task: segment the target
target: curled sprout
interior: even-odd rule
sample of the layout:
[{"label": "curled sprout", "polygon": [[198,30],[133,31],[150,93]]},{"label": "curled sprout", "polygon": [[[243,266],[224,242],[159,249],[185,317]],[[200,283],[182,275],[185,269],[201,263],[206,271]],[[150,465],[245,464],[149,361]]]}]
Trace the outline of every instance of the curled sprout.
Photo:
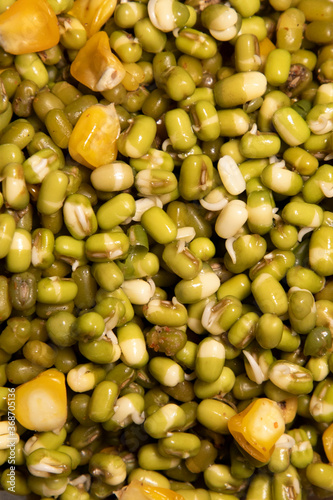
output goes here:
[{"label": "curled sprout", "polygon": [[73,485],[74,486],[78,486],[85,489],[85,491],[89,491],[91,484],[91,476],[88,474],[83,474],[75,478],[69,480],[69,484]]},{"label": "curled sprout", "polygon": [[326,198],[332,198],[333,196],[333,183],[331,182],[320,181],[318,184],[323,194]]},{"label": "curled sprout", "polygon": [[245,350],[243,350],[244,355],[249,363],[252,369],[256,384],[261,384],[265,381],[265,377],[263,372],[259,365],[255,359],[252,354]]},{"label": "curled sprout", "polygon": [[156,206],[162,209],[163,205],[159,197],[155,196],[146,196],[148,197],[139,198],[139,199],[135,201],[136,208],[134,216],[132,218],[133,221],[138,222],[140,221],[142,216],[144,212],[151,208],[155,206]]},{"label": "curled sprout", "polygon": [[228,253],[231,259],[233,264],[235,264],[237,260],[235,251],[234,250],[233,245],[234,241],[238,238],[234,237],[231,237],[226,240],[225,245],[226,250]]},{"label": "curled sprout", "polygon": [[310,129],[314,134],[319,135],[325,134],[331,132],[333,129],[333,125],[332,112],[330,113],[324,113],[320,115],[317,119],[318,120],[310,120],[308,121],[308,125]]},{"label": "curled sprout", "polygon": [[276,442],[275,445],[275,447],[280,448],[290,449],[294,446],[295,442],[295,439],[291,436],[287,434],[284,433]]},{"label": "curled sprout", "polygon": [[188,243],[194,239],[196,234],[195,231],[195,229],[193,227],[185,226],[186,227],[178,228],[177,233],[176,239],[185,243]]}]

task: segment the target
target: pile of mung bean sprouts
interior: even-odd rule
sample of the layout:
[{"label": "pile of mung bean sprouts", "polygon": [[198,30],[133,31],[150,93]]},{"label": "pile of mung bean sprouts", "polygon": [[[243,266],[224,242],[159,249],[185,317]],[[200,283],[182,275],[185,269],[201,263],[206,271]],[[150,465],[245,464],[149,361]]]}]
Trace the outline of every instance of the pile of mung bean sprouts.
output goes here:
[{"label": "pile of mung bean sprouts", "polygon": [[100,500],[116,497],[123,500],[295,500],[330,497],[333,492],[333,141],[333,2],[329,0],[124,0],[3,0],[0,4],[0,289],[0,490],[44,500]]}]

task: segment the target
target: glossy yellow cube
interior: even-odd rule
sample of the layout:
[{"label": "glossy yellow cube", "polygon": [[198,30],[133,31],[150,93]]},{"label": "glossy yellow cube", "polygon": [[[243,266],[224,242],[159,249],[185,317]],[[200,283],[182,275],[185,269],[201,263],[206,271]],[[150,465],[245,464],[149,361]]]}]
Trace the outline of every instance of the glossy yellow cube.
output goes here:
[{"label": "glossy yellow cube", "polygon": [[57,17],[47,0],[16,0],[11,6],[0,15],[0,44],[6,52],[17,55],[41,51],[46,50],[54,46],[58,43],[60,38]]},{"label": "glossy yellow cube", "polygon": [[333,461],[333,424],[330,424],[329,426],[324,432],[322,436],[322,440],[325,453],[329,462],[332,463]]},{"label": "glossy yellow cube", "polygon": [[48,431],[56,431],[61,429],[65,423],[67,418],[67,402],[65,378],[64,374],[56,369],[52,368],[41,373],[33,379],[19,386],[16,390],[15,412],[16,418],[21,425],[27,429],[39,432]]},{"label": "glossy yellow cube", "polygon": [[254,458],[262,462],[267,462],[272,454],[276,442],[285,431],[285,423],[282,412],[276,402],[265,398],[261,398],[254,401],[242,412],[231,417],[228,422],[228,427],[230,432],[242,448]]},{"label": "glossy yellow cube", "polygon": [[126,72],[121,62],[111,51],[109,39],[105,31],[101,31],[92,36],[79,51],[71,65],[70,72],[74,78],[92,90],[101,92],[111,89],[120,83],[124,77]]},{"label": "glossy yellow cube", "polygon": [[75,0],[72,8],[70,14],[78,18],[86,30],[89,38],[99,30],[111,16],[113,13],[117,4],[117,0]]},{"label": "glossy yellow cube", "polygon": [[176,492],[165,488],[157,487],[142,483],[134,479],[129,485],[119,492],[117,492],[117,495],[120,500],[178,500],[184,500],[183,496]]},{"label": "glossy yellow cube", "polygon": [[106,105],[97,104],[90,107],[82,113],[74,128],[70,137],[68,147],[71,157],[78,162],[92,169],[110,163],[116,159],[118,150],[117,147],[117,139],[120,133],[120,128],[119,119],[114,104]]}]

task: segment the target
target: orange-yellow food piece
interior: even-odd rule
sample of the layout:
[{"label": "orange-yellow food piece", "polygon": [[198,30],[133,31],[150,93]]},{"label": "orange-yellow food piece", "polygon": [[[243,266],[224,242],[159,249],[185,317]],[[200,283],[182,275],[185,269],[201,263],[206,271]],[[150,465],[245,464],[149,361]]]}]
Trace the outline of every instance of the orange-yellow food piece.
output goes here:
[{"label": "orange-yellow food piece", "polygon": [[79,51],[71,65],[70,72],[74,78],[92,90],[100,92],[111,89],[121,82],[125,75],[125,70],[121,62],[111,51],[109,39],[105,31],[100,31],[91,37]]},{"label": "orange-yellow food piece", "polygon": [[75,0],[72,8],[69,13],[80,20],[81,24],[86,28],[88,38],[99,31],[100,29],[112,15],[117,4],[117,0]]},{"label": "orange-yellow food piece", "polygon": [[176,492],[168,489],[159,487],[151,486],[147,484],[134,480],[129,485],[119,492],[117,492],[118,498],[122,500],[184,500],[183,496]]},{"label": "orange-yellow food piece", "polygon": [[322,436],[322,440],[325,453],[329,462],[333,463],[333,424],[330,424],[329,426],[324,432]]},{"label": "orange-yellow food piece", "polygon": [[262,67],[264,67],[267,57],[270,52],[276,48],[276,47],[272,41],[267,37],[260,42],[259,43],[259,54],[261,59],[262,65]]},{"label": "orange-yellow food piece", "polygon": [[59,29],[56,15],[47,0],[16,0],[9,8],[0,15],[0,44],[6,52],[17,55],[41,51],[46,50],[56,45],[59,41]]},{"label": "orange-yellow food piece", "polygon": [[52,368],[43,372],[33,379],[19,386],[16,390],[16,405],[15,410],[16,418],[21,425],[27,429],[40,432],[47,431],[55,431],[61,429],[65,423],[67,418],[67,402],[65,378],[64,374],[56,369]]},{"label": "orange-yellow food piece", "polygon": [[90,107],[82,113],[73,130],[70,137],[68,147],[71,157],[78,162],[92,169],[111,162],[115,160],[117,156],[117,139],[120,133],[120,126],[119,119],[114,104],[107,105],[97,104]]},{"label": "orange-yellow food piece", "polygon": [[228,427],[230,432],[241,447],[254,458],[262,462],[267,462],[273,452],[275,443],[285,431],[285,422],[281,411],[277,404],[273,401],[265,398],[261,398],[254,401],[243,411],[230,418],[228,422]]}]

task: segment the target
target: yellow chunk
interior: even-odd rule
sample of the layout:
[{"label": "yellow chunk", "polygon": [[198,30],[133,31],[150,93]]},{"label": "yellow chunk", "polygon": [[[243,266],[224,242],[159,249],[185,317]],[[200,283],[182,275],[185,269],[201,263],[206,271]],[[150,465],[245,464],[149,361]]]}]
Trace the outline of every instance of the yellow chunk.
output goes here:
[{"label": "yellow chunk", "polygon": [[110,163],[116,159],[117,155],[117,139],[120,133],[120,128],[119,119],[114,104],[106,105],[96,104],[84,111],[77,122],[70,137],[68,147],[71,157],[78,162],[92,169]]},{"label": "yellow chunk", "polygon": [[65,423],[67,418],[67,401],[65,379],[64,374],[53,368],[43,372],[33,379],[19,386],[16,390],[16,417],[19,423],[27,429],[39,432],[46,431],[55,431],[61,429]]},{"label": "yellow chunk", "polygon": [[88,39],[99,30],[112,15],[117,4],[117,0],[75,0],[72,8],[69,13],[80,20],[80,21],[87,31]]},{"label": "yellow chunk", "polygon": [[262,64],[262,68],[264,67],[267,57],[270,52],[276,48],[276,47],[272,41],[267,37],[260,42],[259,43],[259,48],[260,56]]},{"label": "yellow chunk", "polygon": [[124,500],[184,500],[183,496],[176,492],[165,488],[163,488],[152,486],[135,480],[130,483],[130,485],[117,492],[116,493],[119,499]]},{"label": "yellow chunk", "polygon": [[111,89],[120,83],[124,77],[126,72],[121,62],[111,51],[109,39],[105,31],[101,31],[92,36],[79,51],[71,65],[70,72],[74,78],[92,90],[100,92]]},{"label": "yellow chunk", "polygon": [[0,44],[6,52],[17,55],[41,51],[46,50],[56,45],[59,41],[59,29],[56,15],[47,0],[16,0],[11,6],[0,15]]},{"label": "yellow chunk", "polygon": [[329,462],[332,463],[333,461],[333,424],[330,424],[329,426],[324,432],[322,436],[323,448],[324,446],[325,453]]},{"label": "yellow chunk", "polygon": [[244,411],[231,417],[228,422],[228,427],[230,432],[243,449],[253,457],[262,462],[267,462],[273,451],[275,443],[285,431],[285,423],[282,412],[276,402],[265,398],[260,398],[251,403]]}]

